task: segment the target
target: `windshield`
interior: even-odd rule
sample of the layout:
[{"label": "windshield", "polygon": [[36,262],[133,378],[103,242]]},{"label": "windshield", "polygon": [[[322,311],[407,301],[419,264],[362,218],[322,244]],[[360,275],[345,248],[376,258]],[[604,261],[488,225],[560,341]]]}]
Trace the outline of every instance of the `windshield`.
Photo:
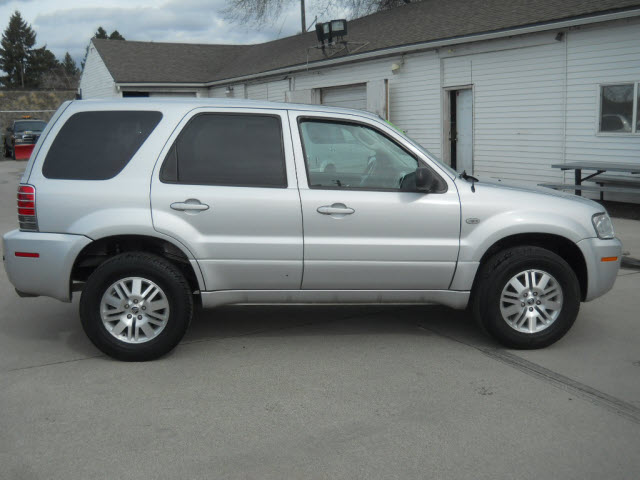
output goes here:
[{"label": "windshield", "polygon": [[15,123],[15,133],[19,133],[27,131],[35,131],[39,132],[43,131],[46,126],[46,122],[42,121],[23,121]]}]

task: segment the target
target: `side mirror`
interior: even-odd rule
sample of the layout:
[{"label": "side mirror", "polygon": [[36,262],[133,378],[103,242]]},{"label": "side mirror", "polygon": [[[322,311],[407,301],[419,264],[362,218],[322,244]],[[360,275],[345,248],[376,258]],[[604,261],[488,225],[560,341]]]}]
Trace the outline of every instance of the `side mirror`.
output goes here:
[{"label": "side mirror", "polygon": [[422,192],[430,192],[436,184],[436,179],[433,173],[429,168],[423,167],[418,167],[415,172],[415,180],[416,190]]}]

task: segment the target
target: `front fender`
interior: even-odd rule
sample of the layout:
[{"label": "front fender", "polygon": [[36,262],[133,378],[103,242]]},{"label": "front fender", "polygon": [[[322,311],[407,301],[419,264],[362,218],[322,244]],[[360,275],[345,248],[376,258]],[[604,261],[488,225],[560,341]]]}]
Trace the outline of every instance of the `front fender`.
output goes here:
[{"label": "front fender", "polygon": [[558,214],[550,218],[548,213],[543,213],[530,210],[513,210],[495,214],[486,219],[480,219],[480,224],[467,224],[464,216],[462,221],[459,262],[479,262],[492,245],[507,237],[523,234],[548,234],[562,237],[576,243],[583,239],[595,236],[593,231],[588,231],[582,223],[567,215]]}]

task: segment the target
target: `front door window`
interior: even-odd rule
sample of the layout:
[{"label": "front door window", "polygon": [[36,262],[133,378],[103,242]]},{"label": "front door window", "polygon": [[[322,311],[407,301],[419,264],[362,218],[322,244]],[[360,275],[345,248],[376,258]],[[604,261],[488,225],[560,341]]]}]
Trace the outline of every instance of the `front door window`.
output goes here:
[{"label": "front door window", "polygon": [[402,191],[403,181],[407,175],[414,172],[418,166],[418,161],[398,145],[377,131],[361,124],[319,120],[302,120],[300,126],[310,189],[357,189]]}]

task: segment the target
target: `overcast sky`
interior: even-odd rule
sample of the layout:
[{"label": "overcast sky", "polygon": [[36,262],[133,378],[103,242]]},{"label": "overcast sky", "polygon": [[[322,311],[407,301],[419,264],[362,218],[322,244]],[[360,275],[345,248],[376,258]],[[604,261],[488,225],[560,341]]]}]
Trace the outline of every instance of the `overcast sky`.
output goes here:
[{"label": "overcast sky", "polygon": [[[231,24],[222,18],[220,11],[225,5],[225,0],[12,0],[0,0],[0,29],[4,31],[13,12],[17,9],[37,33],[37,47],[46,45],[60,60],[68,50],[78,63],[83,57],[87,43],[99,25],[109,32],[116,29],[128,40],[198,43],[255,43],[295,34],[300,30],[299,4],[292,5],[281,17],[276,25],[257,28]],[[307,16],[313,18],[308,11]]]}]

